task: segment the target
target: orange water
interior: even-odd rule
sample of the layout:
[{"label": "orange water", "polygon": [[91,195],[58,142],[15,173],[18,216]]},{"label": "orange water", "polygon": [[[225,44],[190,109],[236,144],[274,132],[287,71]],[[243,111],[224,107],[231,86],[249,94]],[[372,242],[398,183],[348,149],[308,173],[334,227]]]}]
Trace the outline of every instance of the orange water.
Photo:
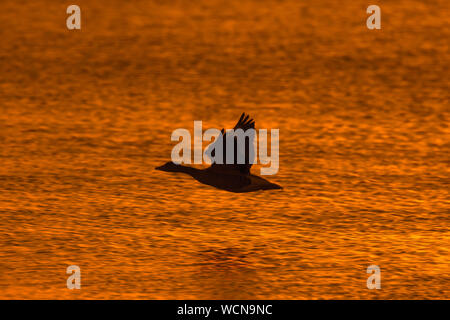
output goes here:
[{"label": "orange water", "polygon": [[[448,1],[381,1],[382,30],[368,30],[365,25],[367,1],[248,1],[76,1],[82,11],[82,31],[67,31],[65,24],[67,4],[45,1],[1,0],[0,7],[0,298],[66,299],[73,298],[218,299],[449,298],[449,188],[449,100],[450,34]],[[186,176],[157,171],[152,168],[169,160],[173,144],[169,136],[176,127],[192,130],[193,120],[202,120],[205,128],[231,128],[243,110],[254,116],[257,128],[280,128],[280,172],[268,178],[285,189],[237,195],[202,185]],[[66,289],[66,267],[73,264],[81,266],[81,290]],[[372,263],[381,266],[381,290],[366,289],[367,267]]]}]

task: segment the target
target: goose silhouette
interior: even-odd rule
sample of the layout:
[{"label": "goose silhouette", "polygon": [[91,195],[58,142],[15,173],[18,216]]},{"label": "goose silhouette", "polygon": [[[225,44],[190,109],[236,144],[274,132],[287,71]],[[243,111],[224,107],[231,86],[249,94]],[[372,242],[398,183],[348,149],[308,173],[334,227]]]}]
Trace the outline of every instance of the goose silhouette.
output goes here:
[{"label": "goose silhouette", "polygon": [[[234,136],[234,160],[233,164],[221,164],[217,163],[213,160],[211,166],[205,169],[198,169],[193,167],[175,164],[174,162],[170,161],[163,165],[155,168],[157,170],[169,172],[177,172],[184,173],[189,175],[199,182],[226,191],[238,193],[249,192],[261,190],[282,189],[282,187],[263,178],[250,173],[250,169],[252,165],[249,160],[252,153],[253,148],[250,148],[250,144],[253,143],[254,135],[254,129],[251,134],[245,139],[245,150],[237,150],[237,140]],[[229,133],[224,134],[224,129],[221,129],[221,135],[208,148],[205,152],[212,158],[221,151],[219,149],[222,144],[223,150],[222,149],[223,159],[226,159],[226,143],[218,144],[219,138],[223,138],[222,141],[226,141]],[[241,129],[245,132],[246,130],[255,128],[255,121],[243,112],[233,130]],[[245,153],[245,161],[242,165],[237,163],[237,158],[239,153]]]}]

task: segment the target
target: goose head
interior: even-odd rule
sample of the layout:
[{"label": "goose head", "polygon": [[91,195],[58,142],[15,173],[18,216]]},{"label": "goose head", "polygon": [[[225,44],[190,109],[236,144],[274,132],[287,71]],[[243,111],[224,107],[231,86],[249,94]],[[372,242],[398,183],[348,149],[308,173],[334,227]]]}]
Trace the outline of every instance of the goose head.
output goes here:
[{"label": "goose head", "polygon": [[182,170],[181,165],[178,165],[171,161],[169,161],[163,165],[155,168],[157,170],[169,172],[179,172]]}]

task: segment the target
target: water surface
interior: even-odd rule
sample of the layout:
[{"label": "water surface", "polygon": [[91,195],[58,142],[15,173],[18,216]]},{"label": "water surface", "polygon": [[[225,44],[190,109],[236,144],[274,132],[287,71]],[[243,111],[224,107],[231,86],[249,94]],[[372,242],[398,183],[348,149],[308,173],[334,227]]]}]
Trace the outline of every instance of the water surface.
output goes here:
[{"label": "water surface", "polygon": [[[26,2],[3,0],[0,5],[0,160],[0,297],[22,299],[118,299],[348,299],[449,298],[449,146],[449,44],[448,1],[398,1],[382,4],[382,30],[370,31],[365,27],[367,1],[168,1],[76,1],[82,10],[82,31],[68,31],[65,26],[66,5],[48,1]],[[243,110],[254,116],[257,128],[280,128],[280,171],[269,179],[285,189],[236,195],[211,188],[182,175],[157,171],[153,168],[169,160],[173,144],[169,136],[175,128],[193,129],[193,120],[202,120],[205,128],[231,128]],[[82,290],[67,290],[65,268],[73,264],[81,266]],[[373,263],[381,267],[382,290],[366,289],[366,268]]]}]

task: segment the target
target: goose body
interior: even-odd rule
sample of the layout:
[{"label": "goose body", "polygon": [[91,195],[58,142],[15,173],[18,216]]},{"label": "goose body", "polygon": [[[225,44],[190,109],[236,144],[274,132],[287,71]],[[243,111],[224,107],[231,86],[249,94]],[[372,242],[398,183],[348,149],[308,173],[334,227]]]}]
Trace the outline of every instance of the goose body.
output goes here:
[{"label": "goose body", "polygon": [[171,172],[181,172],[189,175],[201,183],[212,186],[216,188],[232,192],[239,193],[273,189],[282,189],[282,187],[263,178],[252,174],[244,174],[238,171],[216,169],[215,167],[211,167],[204,169],[200,169],[176,164],[172,162],[169,162],[164,165],[156,168],[156,170]]},{"label": "goose body", "polygon": [[[254,136],[252,136],[245,144],[244,150],[236,150],[237,144],[235,140],[235,155],[239,152],[245,155],[245,162],[238,165],[236,160],[233,164],[221,164],[213,162],[211,166],[205,169],[199,169],[182,165],[178,165],[170,161],[163,165],[156,168],[156,170],[171,172],[181,172],[189,175],[201,183],[215,187],[226,191],[239,193],[256,191],[261,190],[282,189],[282,187],[263,178],[250,173],[250,169],[252,164],[249,160],[251,152],[251,143],[253,143]],[[255,122],[243,113],[234,128],[234,130],[239,129],[245,130],[254,129]],[[225,154],[227,150],[215,150],[221,148],[213,143],[206,152],[213,156],[220,153]],[[222,128],[221,135],[217,138],[227,138],[227,133]]]}]

